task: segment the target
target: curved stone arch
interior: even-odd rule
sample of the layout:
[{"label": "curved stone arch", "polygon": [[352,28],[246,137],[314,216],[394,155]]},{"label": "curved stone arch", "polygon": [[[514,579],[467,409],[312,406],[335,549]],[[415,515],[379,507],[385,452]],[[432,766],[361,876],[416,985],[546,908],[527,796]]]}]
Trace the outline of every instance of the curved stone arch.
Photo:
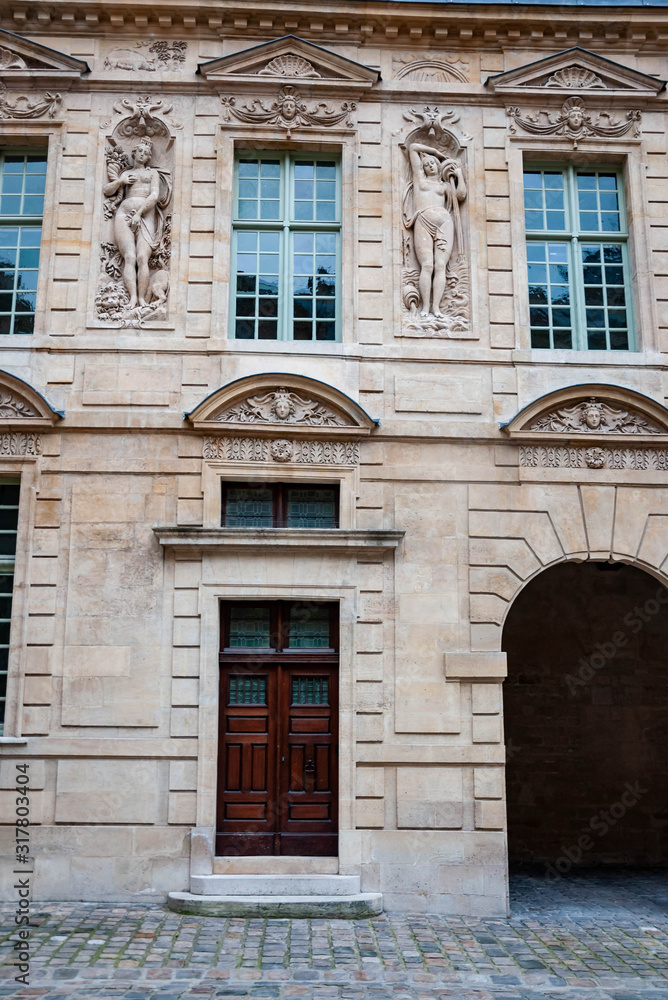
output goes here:
[{"label": "curved stone arch", "polygon": [[[594,400],[596,404],[634,417],[637,425],[644,420],[646,427],[645,431],[641,426],[632,427],[619,431],[626,435],[630,432],[668,435],[668,409],[662,404],[636,390],[614,384],[600,383],[580,383],[560,388],[535,399],[521,410],[508,422],[500,426],[510,438],[523,437],[528,434],[545,433],[544,429],[538,425],[545,422],[546,416],[586,405],[589,401]],[[569,435],[581,433],[591,437],[594,432],[583,423],[579,429],[569,428]],[[616,433],[615,428],[606,428],[604,422],[599,429],[601,434]],[[553,429],[549,433],[564,433]]]},{"label": "curved stone arch", "polygon": [[265,373],[239,378],[212,392],[184,416],[196,429],[213,430],[233,429],[237,433],[275,433],[279,428],[288,429],[291,433],[319,436],[344,435],[348,438],[366,436],[378,425],[357,402],[335,387],[312,378],[291,373]]},{"label": "curved stone arch", "polygon": [[55,409],[38,390],[20,378],[4,370],[0,370],[0,427],[26,430],[50,427],[64,417],[64,413]]},{"label": "curved stone arch", "polygon": [[469,602],[472,652],[501,652],[503,627],[509,610],[520,591],[541,572],[562,562],[604,561],[623,562],[641,569],[668,585],[668,495],[655,485],[619,484],[532,483],[471,487],[469,503]]}]

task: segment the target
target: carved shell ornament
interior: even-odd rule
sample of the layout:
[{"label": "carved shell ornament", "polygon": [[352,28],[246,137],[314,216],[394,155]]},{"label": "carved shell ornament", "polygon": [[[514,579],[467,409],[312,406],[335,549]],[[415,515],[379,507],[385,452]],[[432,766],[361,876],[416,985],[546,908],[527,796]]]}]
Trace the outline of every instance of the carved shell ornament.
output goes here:
[{"label": "carved shell ornament", "polygon": [[24,59],[17,54],[2,46],[0,46],[0,70],[22,70],[27,68],[27,65]]},{"label": "carved shell ornament", "polygon": [[549,77],[545,83],[545,87],[551,87],[567,89],[606,89],[606,85],[597,74],[583,67],[573,65],[557,71]]},{"label": "carved shell ornament", "polygon": [[573,139],[573,147],[577,149],[578,141],[587,138],[618,138],[633,130],[633,137],[641,136],[640,125],[642,114],[640,110],[631,110],[625,113],[624,120],[615,119],[609,112],[589,113],[583,99],[579,97],[571,97],[564,102],[559,113],[543,110],[523,116],[518,107],[507,107],[507,115],[511,119],[510,132],[515,133],[518,125],[527,133],[542,136],[557,136]]},{"label": "carved shell ornament", "polygon": [[564,433],[615,434],[663,434],[663,430],[636,412],[616,409],[594,397],[573,406],[548,412],[537,419],[528,430]]},{"label": "carved shell ornament", "polygon": [[300,424],[314,426],[347,426],[348,422],[331,408],[317,401],[302,397],[286,388],[281,387],[262,395],[250,396],[213,417],[216,422]]},{"label": "carved shell ornament", "polygon": [[296,77],[307,78],[321,78],[321,74],[317,72],[311,63],[302,57],[294,54],[289,53],[276,57],[266,64],[263,68],[259,70],[257,75],[262,76]]}]

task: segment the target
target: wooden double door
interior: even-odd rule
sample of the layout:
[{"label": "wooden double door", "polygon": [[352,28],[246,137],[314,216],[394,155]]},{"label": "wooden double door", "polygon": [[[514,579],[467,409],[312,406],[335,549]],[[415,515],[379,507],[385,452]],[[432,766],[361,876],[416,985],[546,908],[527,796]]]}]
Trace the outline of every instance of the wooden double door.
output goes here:
[{"label": "wooden double door", "polygon": [[220,685],[220,715],[216,855],[239,855],[337,856],[338,850],[338,665],[313,658],[269,655],[263,662],[258,655],[234,657],[229,649],[221,658]]}]

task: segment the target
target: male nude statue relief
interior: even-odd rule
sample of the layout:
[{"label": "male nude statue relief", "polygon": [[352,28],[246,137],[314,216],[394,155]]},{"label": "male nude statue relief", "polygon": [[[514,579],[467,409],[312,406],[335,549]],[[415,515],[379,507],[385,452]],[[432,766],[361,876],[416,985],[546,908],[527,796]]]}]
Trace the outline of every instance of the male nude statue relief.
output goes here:
[{"label": "male nude statue relief", "polygon": [[458,204],[466,198],[467,190],[462,171],[458,163],[436,148],[416,142],[409,146],[409,158],[412,177],[404,198],[404,209],[412,193],[412,214],[405,213],[405,226],[413,229],[414,250],[419,266],[418,288],[421,301],[421,316],[443,318],[441,307],[446,288],[447,268],[456,242],[461,253],[462,237]]}]

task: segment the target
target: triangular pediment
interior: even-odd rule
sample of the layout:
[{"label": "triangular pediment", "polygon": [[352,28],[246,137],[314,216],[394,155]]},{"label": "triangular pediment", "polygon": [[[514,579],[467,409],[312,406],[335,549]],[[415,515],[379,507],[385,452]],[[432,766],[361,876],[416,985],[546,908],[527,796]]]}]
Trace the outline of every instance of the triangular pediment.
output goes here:
[{"label": "triangular pediment", "polygon": [[90,71],[86,62],[8,31],[0,28],[0,79],[6,85],[19,84],[23,87],[32,84],[43,86],[51,83],[65,84],[69,81],[74,81]]},{"label": "triangular pediment", "polygon": [[664,89],[665,82],[579,47],[573,47],[545,58],[488,78],[485,86],[497,93],[519,94],[536,93],[578,94],[589,93],[609,96],[620,95],[654,97]]},{"label": "triangular pediment", "polygon": [[293,35],[288,35],[268,42],[259,44],[235,53],[199,64],[198,71],[206,80],[232,82],[236,80],[260,82],[288,82],[321,86],[335,83],[339,86],[354,85],[358,87],[370,87],[381,78],[378,71]]}]

